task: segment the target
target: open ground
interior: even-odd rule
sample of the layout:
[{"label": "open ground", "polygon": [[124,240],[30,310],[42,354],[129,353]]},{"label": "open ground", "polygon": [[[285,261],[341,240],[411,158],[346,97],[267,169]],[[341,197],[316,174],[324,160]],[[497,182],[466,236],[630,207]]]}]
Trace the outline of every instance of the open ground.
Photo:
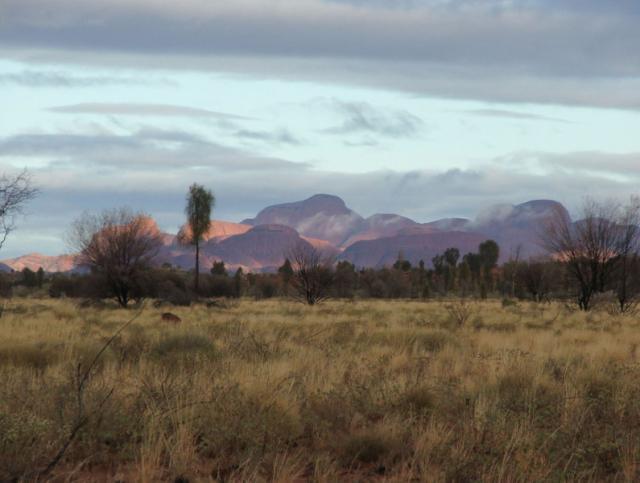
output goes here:
[{"label": "open ground", "polygon": [[[580,312],[559,303],[428,301],[331,301],[313,308],[283,300],[245,300],[171,308],[147,306],[126,310],[108,306],[83,307],[69,300],[14,298],[7,303],[0,325],[0,480],[115,481],[434,481],[638,481],[640,459],[640,321],[632,315],[614,316],[605,311]],[[167,309],[182,321],[161,320]]]}]

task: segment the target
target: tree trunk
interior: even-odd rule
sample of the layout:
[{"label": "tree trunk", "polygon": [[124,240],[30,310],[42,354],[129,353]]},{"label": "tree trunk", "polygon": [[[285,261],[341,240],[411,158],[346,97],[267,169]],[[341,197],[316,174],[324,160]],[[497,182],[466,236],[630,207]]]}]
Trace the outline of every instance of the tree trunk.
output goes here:
[{"label": "tree trunk", "polygon": [[197,295],[199,292],[199,240],[196,240],[196,245],[195,243],[196,248],[195,269],[195,289]]}]

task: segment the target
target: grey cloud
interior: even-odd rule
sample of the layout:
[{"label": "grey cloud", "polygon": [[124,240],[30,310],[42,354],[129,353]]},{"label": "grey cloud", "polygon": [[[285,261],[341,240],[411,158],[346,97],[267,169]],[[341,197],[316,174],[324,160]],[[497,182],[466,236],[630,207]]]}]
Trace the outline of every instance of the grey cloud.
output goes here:
[{"label": "grey cloud", "polygon": [[[555,169],[561,166],[573,166],[581,153],[563,156],[541,153],[536,154],[540,166],[546,169],[544,173],[523,169],[532,160],[532,153],[511,156],[511,164],[500,160],[479,164],[473,169],[455,169],[444,171],[416,171],[412,172],[380,171],[356,174],[321,171],[287,161],[276,161],[281,168],[277,173],[277,179],[269,178],[264,164],[258,159],[244,164],[243,169],[229,169],[230,164],[211,165],[205,168],[190,165],[180,166],[178,161],[159,166],[153,170],[143,169],[135,165],[103,170],[100,174],[78,163],[34,169],[35,179],[42,189],[42,196],[33,207],[34,216],[26,219],[21,226],[27,231],[52,230],[62,233],[74,217],[84,209],[96,210],[117,205],[128,205],[148,212],[157,218],[161,226],[177,229],[183,217],[184,192],[194,180],[213,188],[218,201],[214,217],[234,221],[253,216],[262,208],[274,203],[303,199],[315,193],[326,192],[341,196],[348,205],[365,216],[378,212],[392,212],[425,222],[448,216],[474,217],[484,207],[502,203],[515,204],[534,199],[556,199],[571,208],[579,206],[588,185],[590,195],[596,198],[626,197],[637,192],[637,181],[605,176],[587,169],[579,170]],[[616,166],[622,171],[633,159],[623,160],[616,154],[599,153],[599,163]],[[40,249],[21,245],[19,230],[13,239],[13,250],[24,252]],[[176,152],[177,159],[183,160],[183,153]],[[231,158],[230,163],[236,162],[238,158]]]},{"label": "grey cloud", "polygon": [[[18,72],[0,74],[0,85],[14,84],[31,88],[46,87],[94,87],[110,85],[143,85],[152,83],[138,78],[107,76],[80,76],[57,72],[25,70]],[[157,83],[168,84],[171,83],[166,80],[161,80]]]},{"label": "grey cloud", "polygon": [[82,62],[106,62],[129,61],[136,66],[198,68],[274,75],[379,85],[435,96],[521,102],[547,102],[614,107],[638,108],[640,104],[640,58],[637,2],[552,1],[446,1],[344,2],[323,2],[319,0],[280,0],[275,8],[267,1],[209,2],[190,0],[176,4],[151,0],[124,2],[64,0],[1,0],[6,16],[0,36],[4,55],[22,58],[44,59],[65,58]]},{"label": "grey cloud", "polygon": [[517,70],[527,69],[527,64],[537,70],[565,74],[611,71],[627,74],[638,71],[638,53],[631,47],[640,37],[634,20],[621,16],[587,15],[577,9],[558,12],[551,7],[543,8],[515,6],[502,8],[499,14],[476,1],[471,8],[436,8],[429,4],[410,9],[393,10],[329,4],[312,0],[280,1],[277,9],[269,8],[267,2],[254,0],[228,4],[193,1],[181,3],[180,7],[155,1],[117,3],[100,0],[89,2],[64,0],[4,0],[8,14],[0,37],[9,45],[39,46],[43,47],[56,46],[67,49],[106,51],[123,51],[158,54],[239,55],[298,56],[341,58],[407,60],[484,65],[488,63],[508,65]]},{"label": "grey cloud", "polygon": [[[520,171],[535,170],[551,178],[560,175],[575,176],[580,177],[589,176],[595,179],[613,179],[623,184],[637,183],[640,179],[640,152],[616,153],[593,151],[574,152],[558,154],[539,152],[529,152],[526,151],[507,155],[494,160],[495,165],[502,168]],[[594,189],[593,185],[588,185],[589,189]]]},{"label": "grey cloud", "polygon": [[370,137],[364,137],[358,140],[353,141],[349,140],[344,141],[343,144],[348,147],[353,147],[357,148],[362,147],[374,147],[379,146],[379,142],[373,138],[369,136]]},{"label": "grey cloud", "polygon": [[261,131],[242,129],[235,132],[234,136],[241,140],[252,141],[256,141],[275,144],[284,144],[296,146],[303,144],[303,142],[286,129],[282,129],[274,131]]},{"label": "grey cloud", "polygon": [[324,133],[340,135],[359,133],[371,133],[395,138],[415,136],[423,126],[422,119],[408,112],[400,110],[387,110],[376,108],[365,102],[347,102],[334,100],[330,102],[330,106],[344,119],[341,124],[324,130]]},{"label": "grey cloud", "polygon": [[41,156],[45,155],[56,156],[69,156],[85,154],[89,152],[96,152],[107,149],[126,148],[134,149],[140,146],[140,142],[134,138],[125,136],[93,135],[53,134],[21,134],[0,140],[0,156]]},{"label": "grey cloud", "polygon": [[463,111],[469,114],[481,116],[504,118],[518,120],[544,121],[564,123],[567,123],[568,121],[558,118],[537,115],[533,114],[514,111],[498,109],[476,109],[474,110]]},{"label": "grey cloud", "polygon": [[254,155],[240,150],[211,142],[199,136],[184,131],[171,131],[145,128],[128,135],[102,134],[24,134],[0,139],[0,157],[36,157],[48,159],[52,168],[51,175],[55,177],[55,170],[73,169],[77,167],[122,170],[140,170],[141,177],[135,179],[141,184],[137,186],[124,183],[120,186],[133,190],[145,189],[144,175],[152,168],[163,174],[168,173],[167,168],[192,169],[216,168],[231,171],[250,171],[254,173],[264,170],[278,170],[307,167],[302,163],[295,163],[275,158]]},{"label": "grey cloud", "polygon": [[202,118],[210,118],[234,120],[251,120],[251,118],[237,115],[213,111],[205,109],[185,106],[162,104],[118,103],[83,103],[79,104],[52,107],[47,110],[52,112],[76,114],[130,115],[141,116],[176,116]]},{"label": "grey cloud", "polygon": [[[529,72],[510,69],[506,66],[493,63],[482,65],[440,62],[395,61],[392,65],[382,60],[346,59],[327,59],[243,56],[239,57],[186,57],[173,56],[163,58],[163,66],[178,69],[198,68],[204,70],[219,71],[240,74],[247,78],[268,78],[306,81],[320,83],[355,85],[404,92],[417,97],[438,97],[452,99],[468,99],[509,104],[532,103],[640,110],[640,76],[588,76],[584,75],[561,76],[540,72]],[[110,58],[110,62],[153,69],[158,67],[153,57],[145,56],[120,55]],[[57,54],[49,52],[61,62],[75,62],[95,64],[98,60],[88,55]]]},{"label": "grey cloud", "polygon": [[452,10],[471,9],[487,11],[498,13],[516,9],[530,9],[535,8],[542,9],[552,7],[561,11],[573,11],[577,10],[584,11],[628,13],[640,13],[640,7],[635,0],[621,0],[608,4],[599,0],[324,0],[325,2],[360,6],[374,6],[380,8],[413,10],[423,7],[428,7],[443,10]]},{"label": "grey cloud", "polygon": [[596,176],[609,177],[615,177],[622,180],[626,180],[630,183],[640,181],[640,152],[624,153],[608,153],[593,151],[587,152],[580,152],[561,155],[545,155],[541,156],[535,153],[528,158],[535,161],[542,166],[555,171],[563,171],[568,173],[587,174],[592,174]]}]

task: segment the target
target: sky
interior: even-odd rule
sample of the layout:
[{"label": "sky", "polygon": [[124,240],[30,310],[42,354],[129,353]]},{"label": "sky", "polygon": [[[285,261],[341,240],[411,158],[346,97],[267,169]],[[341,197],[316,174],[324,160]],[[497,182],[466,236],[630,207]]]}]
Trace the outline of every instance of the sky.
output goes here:
[{"label": "sky", "polygon": [[0,252],[0,259],[32,252],[58,254],[67,251],[63,237],[73,219],[83,213],[126,205],[153,215],[163,230],[174,233],[183,222],[186,191],[193,181],[211,188],[217,197],[214,218],[240,222],[270,204],[304,199],[316,193],[336,194],[362,215],[394,212],[423,222],[450,216],[472,217],[493,204],[555,198],[574,211],[585,197],[623,199],[640,191],[640,2],[588,0],[220,0],[0,0],[0,172],[11,175],[27,167],[41,192]]}]

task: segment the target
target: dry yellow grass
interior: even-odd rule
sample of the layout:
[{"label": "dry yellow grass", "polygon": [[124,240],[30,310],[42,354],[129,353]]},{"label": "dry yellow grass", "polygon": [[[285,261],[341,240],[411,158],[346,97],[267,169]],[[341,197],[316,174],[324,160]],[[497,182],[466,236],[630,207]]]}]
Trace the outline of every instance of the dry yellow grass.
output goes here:
[{"label": "dry yellow grass", "polygon": [[573,312],[562,306],[521,303],[503,308],[498,302],[473,303],[463,326],[447,303],[403,301],[331,302],[311,308],[284,301],[243,301],[225,308],[194,307],[169,309],[184,321],[178,325],[160,321],[163,309],[145,308],[137,319],[119,335],[97,363],[78,400],[78,378],[100,348],[133,313],[114,309],[79,309],[70,301],[16,300],[9,302],[0,324],[0,480],[37,478],[67,441],[79,418],[87,418],[58,464],[41,479],[96,481],[355,481],[635,481],[639,478],[640,422],[639,324],[635,318]]}]

